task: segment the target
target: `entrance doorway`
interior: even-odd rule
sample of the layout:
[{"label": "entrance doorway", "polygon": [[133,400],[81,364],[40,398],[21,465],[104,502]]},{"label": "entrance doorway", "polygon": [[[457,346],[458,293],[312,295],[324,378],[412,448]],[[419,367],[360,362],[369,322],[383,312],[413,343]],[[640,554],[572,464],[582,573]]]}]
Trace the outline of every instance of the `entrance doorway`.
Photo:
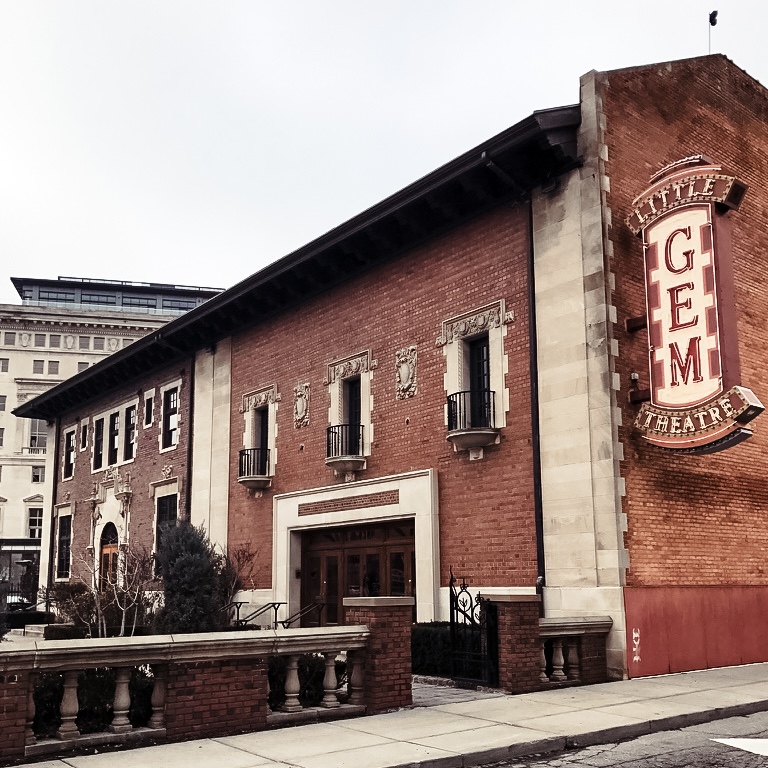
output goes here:
[{"label": "entrance doorway", "polygon": [[412,596],[416,594],[415,574],[414,519],[393,522],[307,531],[302,535],[302,610],[314,604],[318,607],[307,613],[302,620],[302,626],[322,626],[343,624],[342,597]]},{"label": "entrance doorway", "polygon": [[116,527],[112,523],[108,523],[103,529],[100,542],[99,585],[102,591],[110,585],[114,585],[117,579],[118,561],[118,535]]}]

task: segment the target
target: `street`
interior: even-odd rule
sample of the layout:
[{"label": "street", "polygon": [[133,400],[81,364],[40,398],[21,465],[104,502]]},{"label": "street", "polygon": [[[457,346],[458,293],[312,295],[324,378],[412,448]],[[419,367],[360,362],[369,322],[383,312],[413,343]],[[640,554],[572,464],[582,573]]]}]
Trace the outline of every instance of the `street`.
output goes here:
[{"label": "street", "polygon": [[[484,768],[605,768],[609,766],[626,766],[630,768],[705,768],[751,768],[768,765],[768,713],[762,712],[747,716],[735,717],[680,729],[656,733],[619,743],[610,743],[548,755],[535,756],[489,764]],[[729,744],[720,743],[714,739],[746,740],[740,745],[763,751],[763,756]],[[749,739],[764,739],[764,742],[750,743]]]}]

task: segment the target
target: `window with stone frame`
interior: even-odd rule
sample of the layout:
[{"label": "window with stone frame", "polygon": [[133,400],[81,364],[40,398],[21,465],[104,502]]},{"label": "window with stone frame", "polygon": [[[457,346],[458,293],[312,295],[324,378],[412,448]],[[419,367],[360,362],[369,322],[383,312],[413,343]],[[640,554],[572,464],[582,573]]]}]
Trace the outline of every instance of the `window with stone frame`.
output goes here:
[{"label": "window with stone frame", "polygon": [[373,438],[371,395],[371,383],[377,363],[368,350],[331,363],[328,367],[324,384],[329,387],[330,407],[329,411],[330,423],[327,431],[326,452],[326,459],[343,456],[365,457],[370,455]]},{"label": "window with stone frame", "polygon": [[153,393],[145,393],[144,404],[144,413],[143,424],[144,428],[151,426],[154,419],[154,397]]},{"label": "window with stone frame", "polygon": [[119,412],[114,412],[109,415],[108,428],[108,440],[107,461],[109,466],[115,465],[118,461],[120,442],[120,416]]},{"label": "window with stone frame", "polygon": [[46,421],[41,419],[29,419],[29,428],[30,432],[28,448],[30,453],[39,454],[46,452],[47,442],[47,435],[48,431]]},{"label": "window with stone frame", "polygon": [[64,450],[62,476],[63,479],[67,479],[72,478],[74,474],[75,452],[75,439],[76,433],[74,429],[64,431]]},{"label": "window with stone frame", "polygon": [[30,507],[28,510],[28,538],[33,539],[42,539],[43,519],[43,508],[39,507]]},{"label": "window with stone frame", "polygon": [[71,523],[72,519],[71,514],[63,514],[59,513],[57,517],[56,544],[56,579],[68,579],[70,575],[71,557],[71,536],[72,530]]},{"label": "window with stone frame", "polygon": [[270,385],[243,395],[241,411],[244,417],[243,449],[240,453],[239,477],[252,476],[266,477],[274,475],[277,460],[276,447],[276,413],[280,398],[274,385]]},{"label": "window with stone frame", "polygon": [[166,389],[162,392],[161,443],[161,450],[173,449],[178,443],[179,405],[179,389],[176,385]]},{"label": "window with stone frame", "polygon": [[[156,497],[155,535],[154,550],[155,554],[161,551],[164,542],[164,538],[168,531],[177,525],[178,507],[178,496],[175,492]],[[155,558],[156,567],[155,571],[158,576],[160,572],[157,566],[157,559]]]},{"label": "window with stone frame", "polygon": [[31,471],[31,483],[45,483],[45,465],[39,465],[37,466],[32,466]]},{"label": "window with stone frame", "polygon": [[93,457],[92,466],[94,471],[101,469],[103,462],[104,438],[104,417],[95,419],[94,423],[93,446]]},{"label": "window with stone frame", "polygon": [[136,436],[136,425],[137,405],[133,404],[125,407],[124,417],[123,460],[128,461],[134,459]]},{"label": "window with stone frame", "polygon": [[514,322],[514,314],[506,310],[504,300],[500,300],[471,310],[443,321],[437,346],[442,348],[445,360],[446,424],[448,431],[477,430],[498,430],[506,426],[506,414],[509,409],[509,393],[505,379],[508,367],[504,344],[508,324]]}]

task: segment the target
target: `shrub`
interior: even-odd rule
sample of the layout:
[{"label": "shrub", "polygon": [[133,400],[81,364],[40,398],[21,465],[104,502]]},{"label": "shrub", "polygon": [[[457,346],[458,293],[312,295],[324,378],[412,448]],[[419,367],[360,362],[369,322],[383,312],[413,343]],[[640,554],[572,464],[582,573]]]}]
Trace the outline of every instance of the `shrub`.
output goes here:
[{"label": "shrub", "polygon": [[441,676],[451,676],[451,657],[450,624],[446,622],[432,622],[413,625],[412,634],[412,670],[414,674]]},{"label": "shrub", "polygon": [[164,597],[163,606],[156,616],[156,627],[160,632],[177,633],[207,632],[221,630],[226,626],[228,617],[219,599],[220,589],[218,578],[221,559],[202,528],[193,526],[186,521],[166,531],[163,538],[163,545],[157,556],[158,566],[162,577]]}]

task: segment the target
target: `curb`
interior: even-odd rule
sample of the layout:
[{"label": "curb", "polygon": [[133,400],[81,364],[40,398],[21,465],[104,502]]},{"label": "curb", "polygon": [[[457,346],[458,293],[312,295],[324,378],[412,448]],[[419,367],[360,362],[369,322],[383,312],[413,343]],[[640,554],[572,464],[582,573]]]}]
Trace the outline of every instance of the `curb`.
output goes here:
[{"label": "curb", "polygon": [[742,704],[732,705],[680,715],[671,716],[567,736],[555,736],[508,746],[473,752],[428,759],[388,766],[388,768],[473,768],[477,766],[519,758],[557,753],[569,749],[577,749],[617,741],[624,741],[667,730],[674,730],[733,717],[750,715],[768,710],[768,699]]}]

